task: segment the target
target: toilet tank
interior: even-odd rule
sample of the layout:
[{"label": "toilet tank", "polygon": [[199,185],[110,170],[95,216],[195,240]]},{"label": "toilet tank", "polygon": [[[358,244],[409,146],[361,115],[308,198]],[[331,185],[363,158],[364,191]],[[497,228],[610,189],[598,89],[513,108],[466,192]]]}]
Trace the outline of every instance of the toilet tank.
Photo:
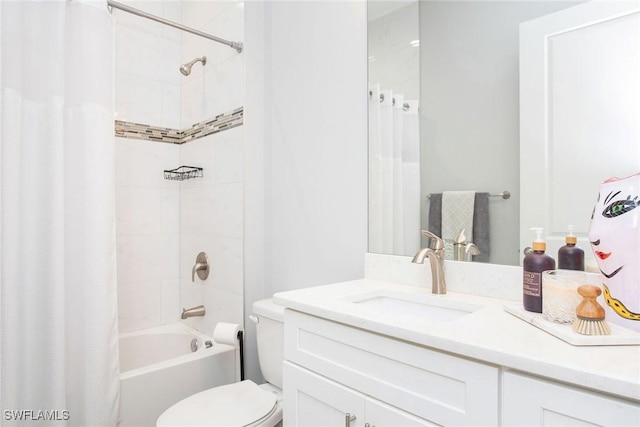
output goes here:
[{"label": "toilet tank", "polygon": [[257,317],[256,332],[257,347],[259,362],[263,377],[267,382],[276,386],[282,389],[282,363],[284,360],[284,307],[274,304],[270,298],[264,300],[256,301],[253,305],[253,313]]}]

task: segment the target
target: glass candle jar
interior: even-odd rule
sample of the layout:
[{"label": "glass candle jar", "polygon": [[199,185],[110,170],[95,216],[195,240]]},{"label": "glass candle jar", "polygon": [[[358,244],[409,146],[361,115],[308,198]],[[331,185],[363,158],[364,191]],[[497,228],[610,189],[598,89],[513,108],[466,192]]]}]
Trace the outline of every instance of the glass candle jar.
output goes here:
[{"label": "glass candle jar", "polygon": [[591,284],[600,286],[597,274],[572,270],[550,270],[542,272],[542,312],[543,318],[549,321],[557,323],[571,323],[576,317],[575,309],[583,298],[578,294],[577,289],[580,285]]}]

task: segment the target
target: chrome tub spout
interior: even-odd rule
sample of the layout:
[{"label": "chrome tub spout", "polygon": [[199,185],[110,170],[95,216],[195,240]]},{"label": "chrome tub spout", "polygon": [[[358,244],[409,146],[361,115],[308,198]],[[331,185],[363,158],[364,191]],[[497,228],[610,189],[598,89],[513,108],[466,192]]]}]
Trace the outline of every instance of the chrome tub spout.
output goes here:
[{"label": "chrome tub spout", "polygon": [[206,314],[205,308],[203,305],[201,305],[187,309],[183,308],[181,316],[181,319],[186,319],[190,317],[203,316]]}]

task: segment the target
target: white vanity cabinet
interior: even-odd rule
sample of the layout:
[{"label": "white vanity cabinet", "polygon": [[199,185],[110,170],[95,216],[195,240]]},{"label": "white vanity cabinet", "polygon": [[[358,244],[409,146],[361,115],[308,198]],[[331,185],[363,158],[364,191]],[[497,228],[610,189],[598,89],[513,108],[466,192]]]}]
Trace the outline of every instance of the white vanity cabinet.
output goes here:
[{"label": "white vanity cabinet", "polygon": [[595,426],[640,426],[640,405],[624,400],[539,378],[519,373],[506,371],[503,375],[502,400],[502,426],[509,426]]},{"label": "white vanity cabinet", "polygon": [[[286,309],[285,316],[285,360],[283,373],[284,383],[284,426],[291,426],[373,426],[409,426],[446,425],[498,425],[499,371],[497,367],[458,357],[364,330]],[[355,417],[347,424],[347,413]]]},{"label": "white vanity cabinet", "polygon": [[[452,292],[440,296],[430,304],[446,307],[462,302],[482,307],[453,321],[428,320],[397,306],[381,309],[376,305],[360,303],[378,298],[397,299],[425,304],[434,299],[427,288],[366,278],[358,280],[290,291],[274,295],[274,302],[285,306],[284,343],[284,423],[286,427],[314,425],[344,426],[346,413],[356,416],[349,426],[368,427],[429,425],[460,426],[640,426],[640,345],[616,346],[612,345],[574,346],[506,312],[503,307],[514,304],[512,299],[489,298],[474,294]],[[496,274],[491,279],[506,286],[521,277],[521,269],[513,269],[518,274],[507,281]],[[452,263],[449,271],[461,265],[470,263]]]}]

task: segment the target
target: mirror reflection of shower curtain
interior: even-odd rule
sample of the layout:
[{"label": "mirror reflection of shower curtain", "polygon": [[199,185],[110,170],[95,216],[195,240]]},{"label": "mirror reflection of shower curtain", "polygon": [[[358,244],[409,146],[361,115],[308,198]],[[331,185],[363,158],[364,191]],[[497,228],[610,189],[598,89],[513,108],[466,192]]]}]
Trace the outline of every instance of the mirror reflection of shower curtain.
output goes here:
[{"label": "mirror reflection of shower curtain", "polygon": [[[419,249],[420,243],[419,140],[418,101],[404,100],[402,94],[395,94],[390,90],[380,90],[379,84],[370,86],[369,117],[369,251],[373,253],[390,253],[406,255],[414,255]],[[406,103],[409,108],[403,108]]]}]

